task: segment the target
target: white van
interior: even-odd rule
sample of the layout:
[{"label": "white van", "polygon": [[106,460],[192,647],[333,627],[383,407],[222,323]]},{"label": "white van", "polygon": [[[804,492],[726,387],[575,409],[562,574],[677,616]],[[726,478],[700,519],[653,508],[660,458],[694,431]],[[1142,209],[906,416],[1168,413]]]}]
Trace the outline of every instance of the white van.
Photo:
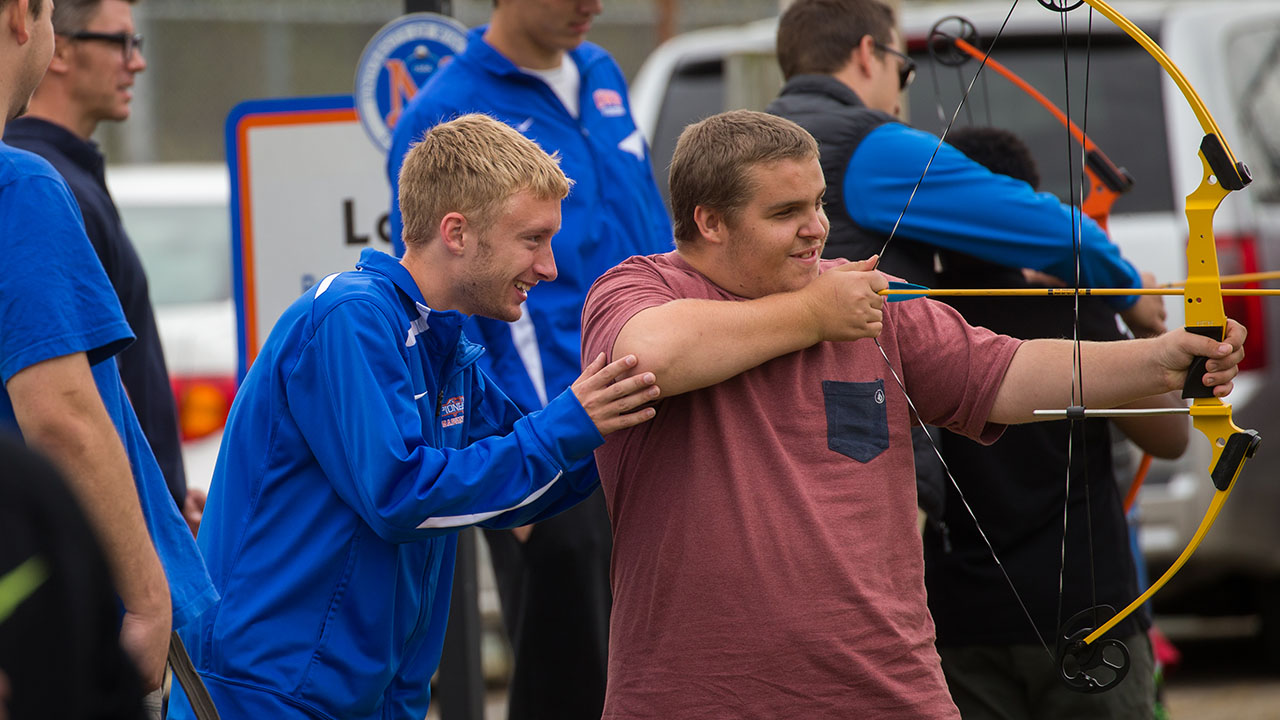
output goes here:
[{"label": "white van", "polygon": [[[1254,183],[1226,199],[1214,221],[1223,274],[1261,271],[1280,264],[1280,84],[1280,2],[1206,2],[1113,0],[1113,4],[1165,49],[1203,97],[1237,156],[1253,169]],[[1201,166],[1196,152],[1203,134],[1181,94],[1147,53],[1102,16],[1094,13],[1090,43],[1088,113],[1084,119],[1085,35],[1089,27],[1089,7],[1067,13],[1070,40],[1071,116],[1114,162],[1129,169],[1137,185],[1116,203],[1109,226],[1114,239],[1139,266],[1166,282],[1186,278],[1184,198],[1201,180]],[[1280,382],[1280,307],[1269,299],[1231,298],[1227,311],[1250,329],[1247,364],[1231,398],[1237,425],[1258,430],[1265,441],[1244,472],[1211,533],[1186,567],[1154,601],[1164,613],[1257,615],[1272,658],[1280,662],[1280,521]],[[652,52],[631,86],[634,114],[651,142],[656,174],[665,192],[668,163],[680,130],[690,122],[736,106],[763,109],[782,83],[774,55],[776,17],[741,26],[691,32],[674,38]],[[962,15],[976,26],[984,50],[1009,12],[1009,2],[956,2],[912,5],[902,11],[903,34],[919,69],[907,101],[913,125],[940,134],[977,67],[976,60],[957,68],[935,63],[927,48],[931,27],[945,16]],[[1154,463],[1141,496],[1141,540],[1153,574],[1169,566],[1194,534],[1215,490],[1208,478],[1209,449],[1203,436],[1194,432],[1191,447],[1180,461]],[[1067,197],[1066,133],[1054,117],[989,69],[978,80],[955,125],[1000,125],[1028,140],[1036,156],[1045,190]],[[1033,1],[1019,4],[992,54],[1060,105],[1065,105],[1062,18]],[[1180,300],[1169,300],[1170,324],[1182,322]]]},{"label": "white van", "polygon": [[106,180],[125,227],[144,265],[160,337],[178,407],[184,461],[189,487],[208,488],[216,460],[226,416],[237,387],[236,328],[232,292],[228,170],[224,164],[147,164],[107,167]]}]

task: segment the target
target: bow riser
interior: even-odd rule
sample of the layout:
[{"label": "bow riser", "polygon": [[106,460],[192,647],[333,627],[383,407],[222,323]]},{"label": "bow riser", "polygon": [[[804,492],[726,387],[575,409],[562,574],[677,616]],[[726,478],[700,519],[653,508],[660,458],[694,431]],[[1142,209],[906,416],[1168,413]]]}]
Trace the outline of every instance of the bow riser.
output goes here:
[{"label": "bow riser", "polygon": [[1226,317],[1222,301],[1219,269],[1212,223],[1216,211],[1230,191],[1218,182],[1205,154],[1200,152],[1203,174],[1200,185],[1187,196],[1185,212],[1189,230],[1187,245],[1187,279],[1184,286],[1185,308],[1185,324],[1188,329],[1203,328],[1215,330],[1214,337],[1220,341],[1225,331]]}]

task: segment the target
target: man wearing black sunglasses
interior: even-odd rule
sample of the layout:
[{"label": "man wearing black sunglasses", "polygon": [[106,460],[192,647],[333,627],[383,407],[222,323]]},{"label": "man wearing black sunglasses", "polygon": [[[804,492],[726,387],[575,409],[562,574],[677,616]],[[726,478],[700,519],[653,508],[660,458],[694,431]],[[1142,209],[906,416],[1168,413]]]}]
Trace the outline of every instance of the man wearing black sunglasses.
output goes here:
[{"label": "man wearing black sunglasses", "polygon": [[[1067,280],[1075,277],[1071,209],[1049,194],[1038,194],[1027,184],[996,175],[932,135],[906,126],[899,118],[902,93],[914,79],[915,63],[904,53],[893,12],[878,0],[796,0],[780,18],[777,40],[778,59],[787,83],[767,110],[797,122],[818,139],[827,188],[824,200],[831,227],[823,256],[860,260],[881,252],[891,232],[895,238],[884,254],[877,269],[928,286],[935,286],[935,254],[941,250],[968,254],[989,262],[1036,270]],[[1096,224],[1086,218],[1082,229],[1081,284],[1088,287],[1143,287],[1143,277]],[[1164,331],[1164,304],[1157,296],[1114,298],[1111,304],[1139,336]]]},{"label": "man wearing black sunglasses", "polygon": [[79,204],[88,235],[110,279],[137,340],[118,356],[120,372],[148,441],[163,472],[171,493],[190,524],[198,521],[202,496],[197,490],[188,496],[174,401],[142,264],[124,229],[104,181],[104,157],[91,138],[100,122],[128,119],[135,77],[147,67],[132,15],[133,0],[59,0],[53,11],[55,42],[53,60],[31,99],[28,115],[13,121],[5,131],[5,142],[45,157],[67,181]]}]

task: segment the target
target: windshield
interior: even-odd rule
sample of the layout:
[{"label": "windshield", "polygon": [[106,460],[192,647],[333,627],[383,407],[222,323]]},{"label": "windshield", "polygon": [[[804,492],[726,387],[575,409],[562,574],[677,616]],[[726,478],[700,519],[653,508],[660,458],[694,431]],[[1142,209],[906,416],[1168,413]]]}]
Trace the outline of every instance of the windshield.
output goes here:
[{"label": "windshield", "polygon": [[[992,57],[1026,80],[1070,116],[1117,166],[1128,169],[1136,181],[1132,190],[1116,200],[1115,213],[1168,212],[1174,208],[1159,67],[1143,49],[1124,36],[1094,34],[1089,55],[1087,116],[1085,103],[1086,55],[1082,39],[1070,48],[1068,65],[1064,68],[1061,37],[1004,37]],[[1062,124],[1027,95],[999,75],[985,68],[953,126],[995,125],[1018,133],[1032,149],[1042,181],[1041,190],[1053,193],[1065,202],[1069,196],[1068,137]],[[922,46],[910,53],[920,68],[908,95],[912,125],[939,135],[949,120],[979,64],[975,59],[957,68],[939,65]],[[1079,145],[1071,145],[1076,172],[1075,195],[1079,198]],[[1069,107],[1062,88],[1068,73],[1072,90]]]},{"label": "windshield", "polygon": [[1280,26],[1247,26],[1233,36],[1232,51],[1226,56],[1233,69],[1227,76],[1232,84],[1233,100],[1240,113],[1243,136],[1240,142],[1241,149],[1236,151],[1237,158],[1247,158],[1255,179],[1250,191],[1264,203],[1280,203],[1280,123],[1275,122],[1280,109]]}]

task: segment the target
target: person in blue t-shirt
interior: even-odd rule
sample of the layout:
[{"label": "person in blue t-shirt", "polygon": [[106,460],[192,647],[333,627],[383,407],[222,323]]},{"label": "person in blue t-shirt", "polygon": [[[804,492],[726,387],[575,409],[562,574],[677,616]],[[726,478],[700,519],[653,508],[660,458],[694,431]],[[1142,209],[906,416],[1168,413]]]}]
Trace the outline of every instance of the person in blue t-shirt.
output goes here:
[{"label": "person in blue t-shirt", "polygon": [[[396,198],[397,175],[404,155],[428,128],[462,113],[481,112],[502,120],[559,157],[565,173],[575,184],[562,206],[563,224],[554,241],[561,277],[552,287],[531,297],[514,323],[477,317],[468,323],[468,335],[487,348],[479,364],[525,412],[536,410],[574,381],[580,371],[581,310],[588,289],[603,272],[631,256],[666,252],[673,248],[672,226],[654,177],[647,143],[632,117],[626,82],[616,62],[603,48],[584,40],[602,3],[577,0],[497,0],[488,25],[471,30],[466,48],[420,90],[395,126],[387,163],[392,191],[391,235],[398,248],[400,219]],[[537,527],[486,533],[514,656],[509,708],[509,720],[540,717],[597,720],[603,708],[611,595],[609,569],[613,536],[602,496],[596,495],[573,510]]]},{"label": "person in blue t-shirt", "polygon": [[54,9],[55,60],[32,96],[28,114],[6,125],[4,140],[9,145],[33,152],[48,160],[68,184],[77,201],[90,240],[120,300],[135,341],[115,358],[129,397],[174,498],[195,532],[204,495],[198,486],[188,493],[175,403],[142,261],[126,232],[105,180],[105,158],[92,137],[102,121],[123,121],[129,117],[134,77],[147,68],[130,5],[137,0],[60,0]]},{"label": "person in blue t-shirt", "polygon": [[[120,641],[137,665],[147,690],[158,690],[163,677],[170,630],[188,623],[217,597],[191,535],[174,504],[122,386],[113,356],[133,339],[117,299],[87,237],[76,203],[64,181],[44,159],[0,143],[0,254],[7,267],[0,280],[0,429],[20,434],[28,445],[42,451],[58,465],[83,505],[103,545],[123,607]],[[0,0],[0,127],[21,114],[51,58],[54,41],[50,3],[42,0]]]},{"label": "person in blue t-shirt", "polygon": [[[458,530],[474,525],[509,529],[547,518],[598,491],[592,453],[606,434],[650,420],[658,391],[649,372],[613,382],[636,366],[634,355],[606,365],[602,353],[570,387],[527,417],[478,366],[481,349],[462,332],[468,314],[513,321],[527,297],[558,277],[550,240],[560,226],[560,203],[570,184],[553,159],[509,126],[475,113],[435,127],[407,156],[399,179],[407,250],[402,260],[368,248],[354,271],[328,275],[285,310],[247,374],[230,413],[198,540],[223,599],[182,636],[223,717],[257,718],[419,719],[425,716],[445,634]],[[176,700],[176,718],[191,717]]]}]

